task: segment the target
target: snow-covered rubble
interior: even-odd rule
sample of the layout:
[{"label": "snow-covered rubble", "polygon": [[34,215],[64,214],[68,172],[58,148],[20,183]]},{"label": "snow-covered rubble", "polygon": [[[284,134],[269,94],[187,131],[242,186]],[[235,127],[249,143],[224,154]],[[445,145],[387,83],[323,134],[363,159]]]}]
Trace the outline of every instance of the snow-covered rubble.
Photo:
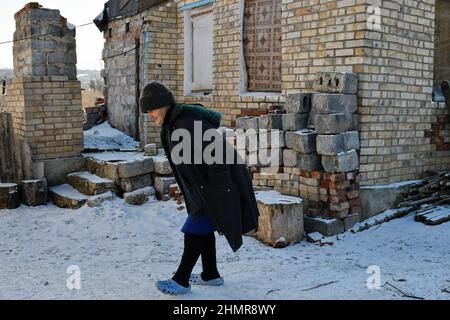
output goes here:
[{"label": "snow-covered rubble", "polygon": [[84,131],[84,145],[85,149],[113,150],[118,149],[129,149],[131,150],[139,148],[139,143],[129,136],[119,130],[112,128],[108,121],[96,126]]}]

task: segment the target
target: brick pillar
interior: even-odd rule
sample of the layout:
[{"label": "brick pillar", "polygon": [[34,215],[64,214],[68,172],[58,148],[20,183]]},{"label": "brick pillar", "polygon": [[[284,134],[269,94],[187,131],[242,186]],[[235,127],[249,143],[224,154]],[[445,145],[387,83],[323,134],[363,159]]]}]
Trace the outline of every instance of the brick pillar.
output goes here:
[{"label": "brick pillar", "polygon": [[31,161],[78,156],[83,149],[83,121],[80,83],[76,77],[76,54],[75,29],[60,15],[59,10],[44,9],[37,3],[30,3],[15,14],[16,28],[14,35],[15,40],[26,38],[15,42],[13,47],[14,61],[14,77],[8,87],[7,94],[4,98],[4,107],[7,112],[12,112],[14,130],[19,141],[31,149]]}]

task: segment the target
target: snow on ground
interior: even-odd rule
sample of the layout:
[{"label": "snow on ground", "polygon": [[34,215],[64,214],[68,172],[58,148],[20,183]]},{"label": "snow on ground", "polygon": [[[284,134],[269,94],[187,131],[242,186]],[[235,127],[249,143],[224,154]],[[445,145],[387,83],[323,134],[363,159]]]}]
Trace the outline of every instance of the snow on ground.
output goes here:
[{"label": "snow on ground", "polygon": [[88,130],[84,131],[84,148],[105,150],[114,149],[135,149],[139,147],[139,142],[135,141],[133,138],[118,130],[114,128],[113,129],[107,121],[102,124],[95,126]]},{"label": "snow on ground", "polygon": [[[450,222],[435,226],[428,226],[415,221],[411,215],[385,223],[360,233],[346,233],[332,246],[321,247],[304,241],[282,249],[274,249],[250,237],[244,237],[244,246],[234,254],[223,237],[217,236],[218,265],[226,285],[219,287],[193,287],[192,293],[182,297],[171,297],[159,293],[154,286],[154,280],[168,277],[175,271],[181,255],[183,242],[180,230],[186,216],[186,210],[178,211],[175,201],[159,202],[153,200],[141,206],[132,206],[117,198],[94,208],[84,206],[78,210],[61,209],[50,203],[46,206],[28,207],[24,205],[15,210],[0,210],[0,299],[364,299],[402,299],[401,295],[387,285],[378,290],[369,290],[366,286],[368,275],[365,269],[371,265],[379,265],[381,272],[381,285],[387,281],[406,293],[430,299],[450,299],[450,294],[441,290],[450,291]],[[78,265],[81,271],[81,290],[68,290],[66,286],[67,268],[71,265]],[[320,284],[333,283],[312,289]],[[200,271],[200,261],[195,270]]]}]

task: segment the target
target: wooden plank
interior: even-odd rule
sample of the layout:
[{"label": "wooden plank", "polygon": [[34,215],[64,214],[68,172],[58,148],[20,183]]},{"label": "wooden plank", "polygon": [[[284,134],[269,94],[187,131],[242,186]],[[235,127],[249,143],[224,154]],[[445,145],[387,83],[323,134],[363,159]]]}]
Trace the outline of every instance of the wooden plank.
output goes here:
[{"label": "wooden plank", "polygon": [[415,220],[418,221],[422,222],[428,225],[435,225],[448,221],[450,221],[450,207],[448,206],[433,206],[433,207],[426,210],[420,212],[415,216]]}]

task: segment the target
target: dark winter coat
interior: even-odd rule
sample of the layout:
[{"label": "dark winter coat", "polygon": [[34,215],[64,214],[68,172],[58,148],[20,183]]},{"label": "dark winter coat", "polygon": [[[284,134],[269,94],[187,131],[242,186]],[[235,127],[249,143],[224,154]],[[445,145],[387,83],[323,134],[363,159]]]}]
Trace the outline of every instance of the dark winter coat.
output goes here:
[{"label": "dark winter coat", "polygon": [[[194,145],[194,121],[202,121],[202,131],[213,128],[218,128],[220,123],[220,113],[207,109],[201,105],[186,105],[176,104],[170,108],[166,114],[161,130],[161,141],[177,181],[188,178],[194,190],[184,190],[181,183],[180,188],[185,198],[188,213],[190,212],[189,203],[199,200],[219,233],[224,235],[233,251],[237,251],[242,244],[242,235],[257,228],[258,211],[255,197],[248,170],[245,164],[207,164],[202,160],[202,164],[174,164],[171,155],[171,151],[178,142],[171,142],[172,132],[177,129],[185,129],[190,132],[192,139],[192,145]],[[193,199],[186,199],[187,194],[189,198],[190,191],[194,192]],[[210,143],[208,141],[202,143],[202,150]],[[238,154],[233,150],[235,159]],[[221,142],[225,144],[224,136]]]}]

